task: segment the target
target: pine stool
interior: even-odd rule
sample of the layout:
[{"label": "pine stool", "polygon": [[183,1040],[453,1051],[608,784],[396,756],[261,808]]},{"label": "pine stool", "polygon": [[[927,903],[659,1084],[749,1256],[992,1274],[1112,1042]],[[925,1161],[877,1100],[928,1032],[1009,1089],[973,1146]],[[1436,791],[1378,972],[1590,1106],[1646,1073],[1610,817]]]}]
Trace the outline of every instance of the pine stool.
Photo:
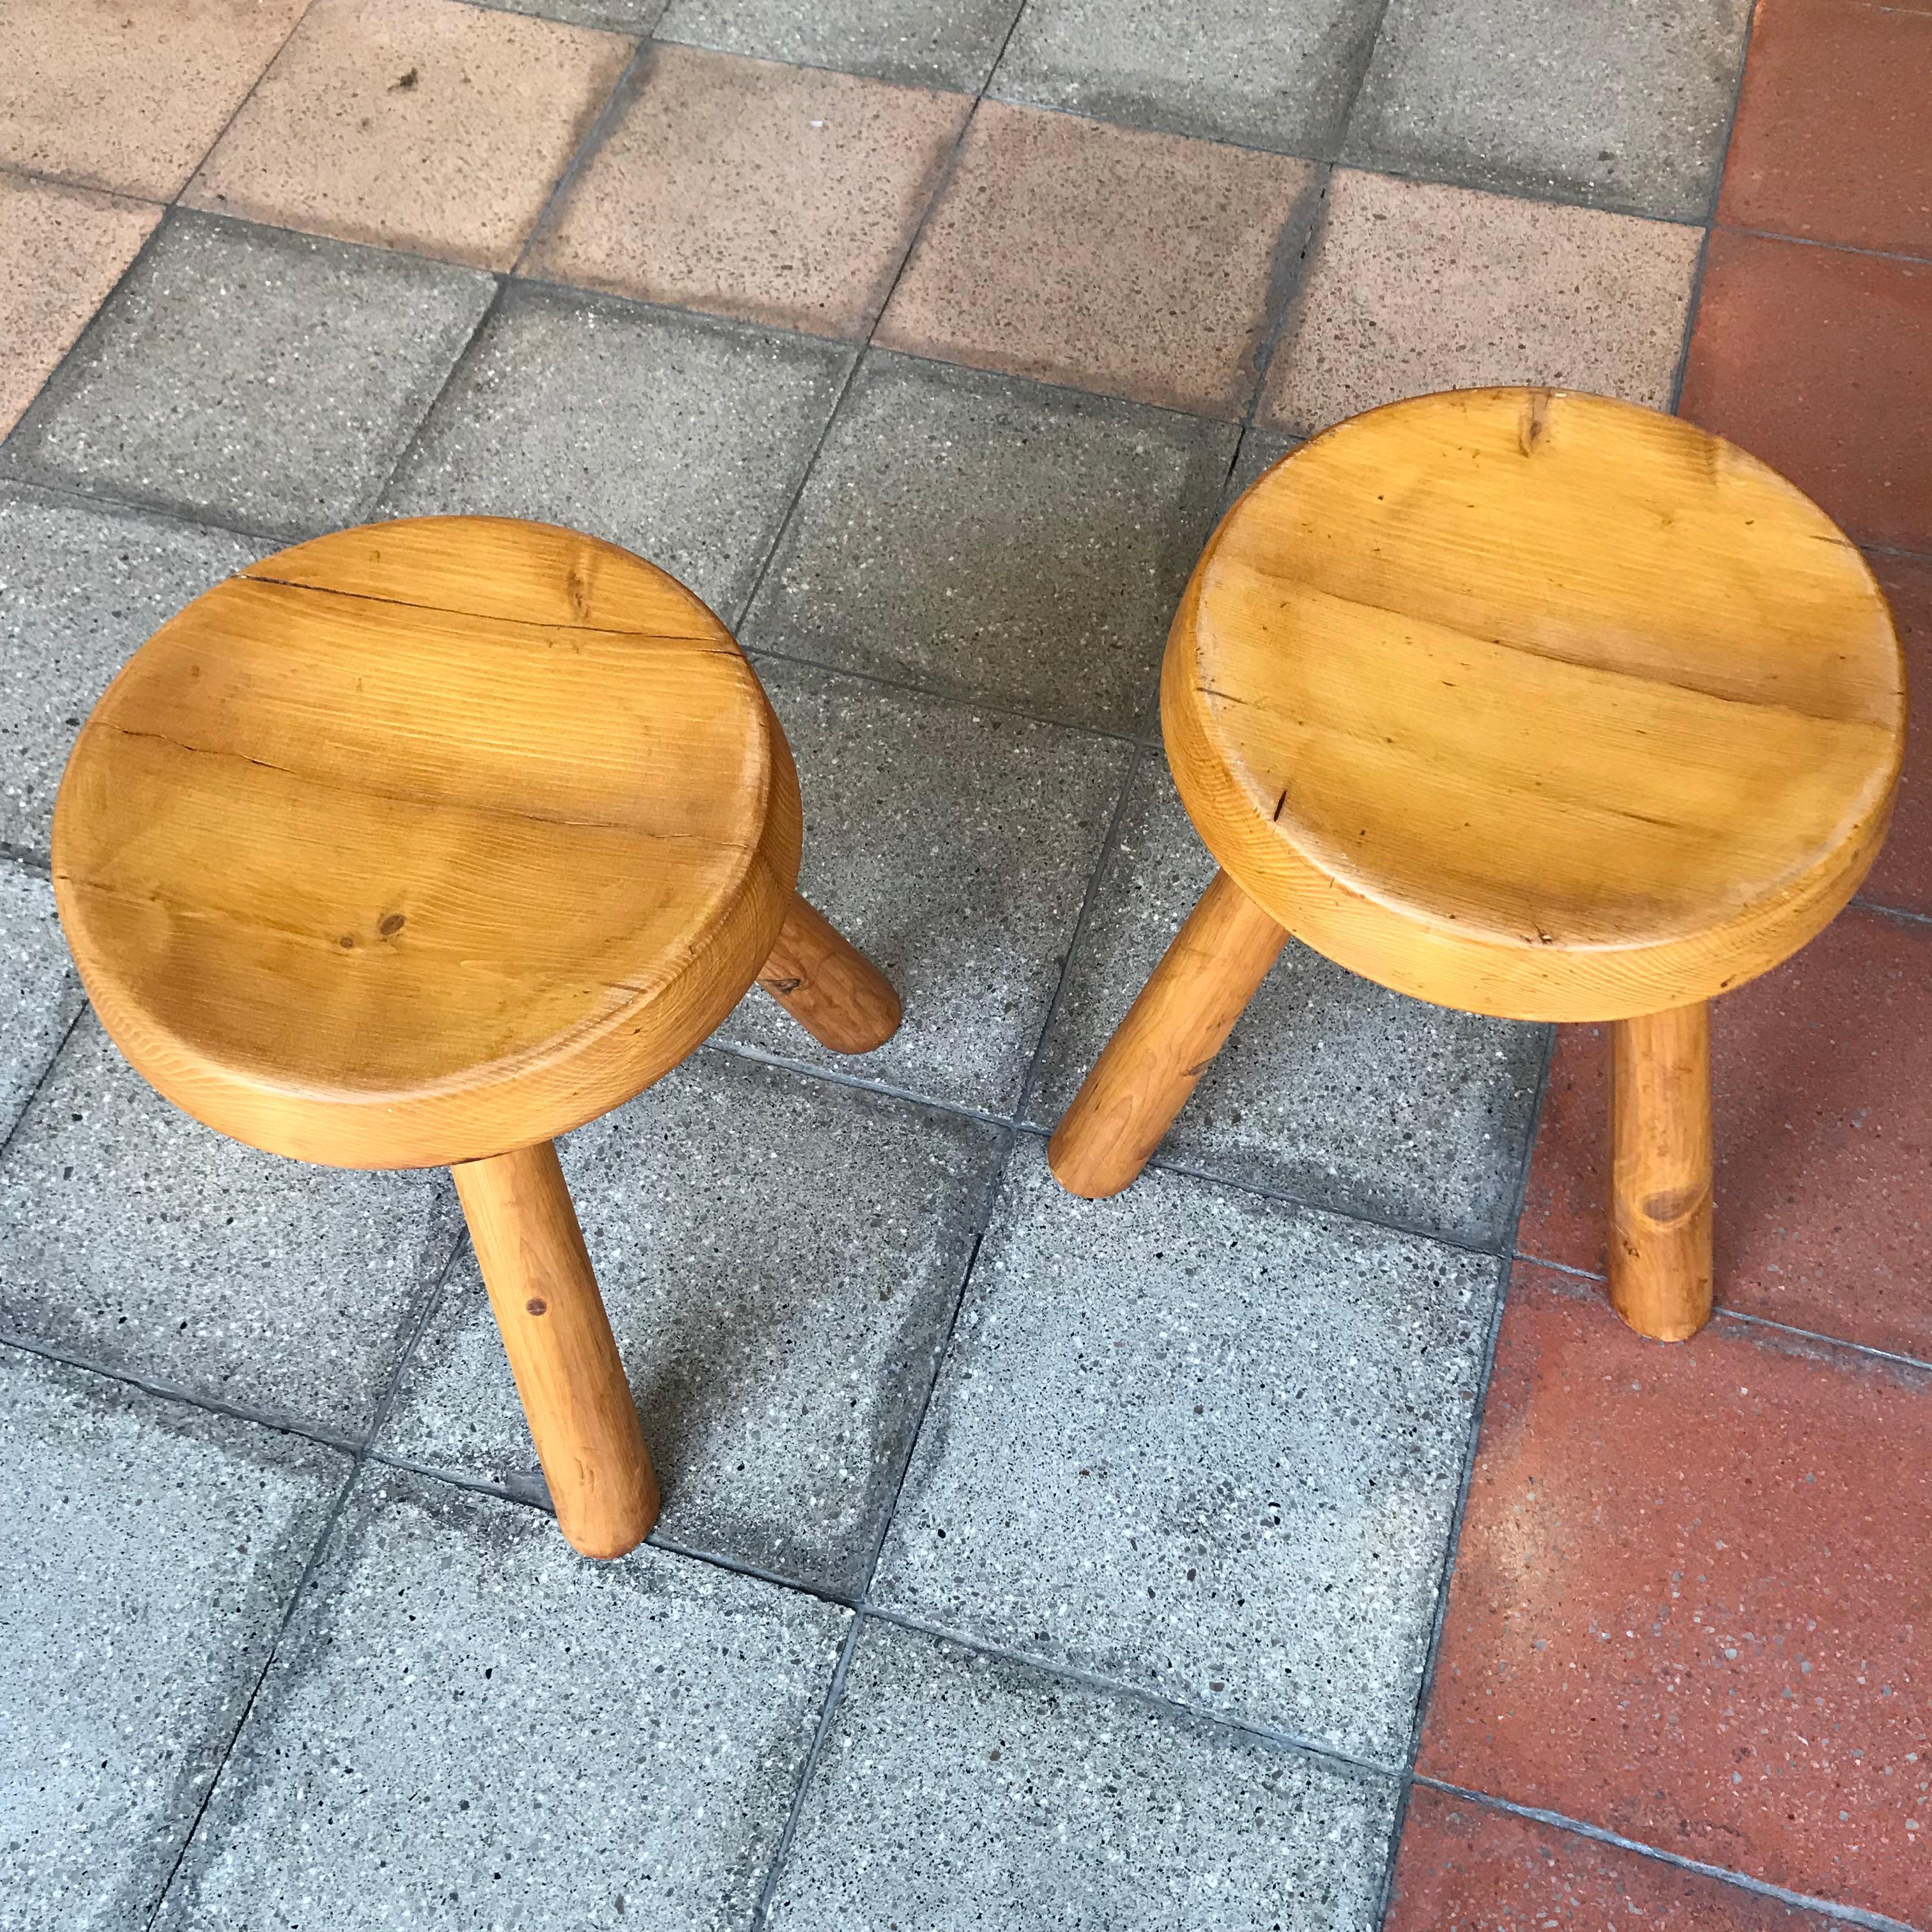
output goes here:
[{"label": "pine stool", "polygon": [[221,1133],[296,1160],[357,1168],[451,1166],[562,1531],[586,1556],[619,1556],[644,1538],[658,1512],[653,1471],[551,1138],[628,1101],[694,1050],[757,979],[820,1041],[838,1052],[863,1052],[892,1034],[900,1007],[890,984],[797,894],[800,800],[788,744],[758,680],[725,626],[673,578],[613,545],[556,527],[489,518],[438,518],[368,525],[286,549],[208,592],[156,632],[117,676],[82,730],[58,795],[52,859],[58,909],[84,983],[107,1030],[135,1068],[167,1098]]},{"label": "pine stool", "polygon": [[1384,987],[1442,1005],[1523,1021],[1614,1022],[1611,1299],[1623,1319],[1648,1336],[1683,1339],[1707,1319],[1712,1299],[1712,1172],[1707,1001],[1776,965],[1816,934],[1853,894],[1882,840],[1901,761],[1905,713],[1902,661],[1885,603],[1856,550],[1816,506],[1756,459],[1682,422],[1604,398],[1516,388],[1432,395],[1374,410],[1318,436],[1265,473],[1222,519],[1189,584],[1170,634],[1162,681],[1162,730],[1179,795],[1220,870],[1091,1071],[1050,1143],[1052,1170],[1077,1195],[1111,1195],[1138,1174],[1290,935]]}]

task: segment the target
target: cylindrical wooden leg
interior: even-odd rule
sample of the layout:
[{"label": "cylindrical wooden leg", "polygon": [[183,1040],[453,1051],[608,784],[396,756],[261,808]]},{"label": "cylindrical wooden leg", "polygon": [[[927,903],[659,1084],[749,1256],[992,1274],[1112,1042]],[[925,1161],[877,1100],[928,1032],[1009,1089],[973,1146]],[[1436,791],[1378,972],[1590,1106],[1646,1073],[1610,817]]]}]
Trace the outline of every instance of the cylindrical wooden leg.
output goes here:
[{"label": "cylindrical wooden leg", "polygon": [[902,1015],[900,1000],[892,986],[873,963],[846,940],[802,895],[795,892],[782,927],[758,982],[820,1043],[836,1052],[857,1054],[880,1046],[896,1032]]},{"label": "cylindrical wooden leg", "polygon": [[1068,1191],[1090,1198],[1117,1194],[1137,1178],[1287,941],[1288,932],[1251,901],[1224,872],[1210,884],[1096,1061],[1052,1138],[1048,1154],[1052,1172]]},{"label": "cylindrical wooden leg", "polygon": [[554,1144],[548,1142],[453,1167],[452,1173],[528,1423],[564,1537],[581,1553],[600,1558],[620,1556],[642,1541],[658,1514],[658,1492],[634,1406]]},{"label": "cylindrical wooden leg", "polygon": [[1709,1317],[1712,1300],[1712,1167],[1708,1004],[1697,1004],[1615,1024],[1612,1066],[1613,1154],[1612,1224],[1609,1246],[1610,1300],[1621,1318],[1637,1332],[1659,1340],[1681,1340],[1696,1333]]}]

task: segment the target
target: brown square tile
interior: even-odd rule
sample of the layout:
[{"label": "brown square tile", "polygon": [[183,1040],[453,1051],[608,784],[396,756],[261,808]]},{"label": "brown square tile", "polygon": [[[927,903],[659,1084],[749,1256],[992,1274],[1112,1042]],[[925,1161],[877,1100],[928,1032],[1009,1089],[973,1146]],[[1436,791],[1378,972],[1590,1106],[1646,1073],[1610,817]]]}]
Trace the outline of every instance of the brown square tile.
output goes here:
[{"label": "brown square tile", "polygon": [[1890,832],[1861,896],[1874,903],[1932,916],[1932,562],[1878,554],[1868,560],[1890,604],[1905,655],[1909,707],[1906,757]]},{"label": "brown square tile", "polygon": [[162,215],[160,206],[0,172],[0,436],[10,430],[119,278]]},{"label": "brown square tile", "polygon": [[1677,370],[1702,231],[1676,224],[1342,169],[1335,173],[1294,312],[1270,366],[1260,416],[1270,423],[1308,434],[1382,403],[1442,389],[1515,382],[1564,385],[1666,408]]},{"label": "brown square tile", "polygon": [[1914,550],[1932,550],[1932,266],[1719,230],[1713,232],[1679,412],[1744,446],[1804,489],[1854,537]]},{"label": "brown square tile", "polygon": [[1313,208],[1316,170],[1306,161],[1164,134],[1146,133],[986,101],[966,134],[952,176],[877,332],[880,343],[920,354],[1208,414],[1240,416],[1252,392],[1277,265],[1293,264]]},{"label": "brown square tile", "polygon": [[616,292],[835,337],[863,337],[884,300],[972,104],[967,97],[664,44],[652,50],[648,73],[530,255],[531,272]]},{"label": "brown square tile", "polygon": [[1426,1775],[1608,1828],[1621,1836],[1817,1897],[1922,1924],[1932,1906],[1932,1374],[1721,1319],[1687,1345],[1664,1347],[1633,1335],[1575,1278],[1519,1266],[1503,1319],[1418,1766]]},{"label": "brown square tile", "polygon": [[1724,178],[1719,219],[1730,224],[1857,247],[1932,256],[1932,13],[1832,0],[1760,0]]},{"label": "brown square tile", "polygon": [[616,36],[446,0],[317,0],[183,197],[190,205],[353,242],[394,246],[498,270],[512,266],[552,189],[631,57],[631,43]]},{"label": "brown square tile", "polygon": [[[1853,908],[1787,964],[1714,1004],[1712,1018],[1717,1294],[1720,1306],[1932,1360],[1932,925]],[[1601,1273],[1608,1155],[1607,1029],[1573,1027],[1559,1030],[1516,1244],[1522,1254]]]},{"label": "brown square tile", "polygon": [[1573,1932],[1629,1927],[1632,1932],[1834,1932],[1841,1922],[1582,1835],[1418,1785],[1412,1792],[1398,1855],[1386,1932],[1543,1932],[1552,1926]]},{"label": "brown square tile", "polygon": [[8,0],[0,9],[0,161],[89,185],[161,200],[174,197],[301,16],[307,0]]}]

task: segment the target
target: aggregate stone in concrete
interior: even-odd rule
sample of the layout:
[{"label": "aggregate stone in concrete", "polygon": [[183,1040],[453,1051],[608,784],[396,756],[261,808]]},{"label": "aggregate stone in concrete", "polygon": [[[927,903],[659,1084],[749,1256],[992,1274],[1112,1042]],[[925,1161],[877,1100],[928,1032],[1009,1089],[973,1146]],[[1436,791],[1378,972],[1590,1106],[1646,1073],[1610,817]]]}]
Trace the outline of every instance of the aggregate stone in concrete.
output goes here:
[{"label": "aggregate stone in concrete", "polygon": [[404,1343],[454,1250],[460,1222],[447,1175],[434,1172],[369,1174],[308,1166],[256,1152],[217,1135],[164,1101],[126,1065],[90,1013],[77,1025],[0,1160],[0,1328],[123,1373],[350,1438],[366,1432]]},{"label": "aggregate stone in concrete", "polygon": [[238,1724],[326,1516],[351,1466],[346,1456],[302,1438],[160,1400],[13,1348],[0,1348],[0,1927],[9,1932],[144,1927]]},{"label": "aggregate stone in concrete", "polygon": [[383,499],[386,514],[470,512],[527,517],[585,530],[638,552],[678,577],[730,622],[748,595],[836,398],[851,352],[826,344],[593,296],[513,284],[437,404]]},{"label": "aggregate stone in concrete", "polygon": [[[1292,940],[1164,1140],[1158,1156],[1206,1172],[1480,1244],[1500,1245],[1508,1235],[1546,1043],[1546,1029],[1456,1012],[1389,992]],[[1215,871],[1159,760],[1151,758],[1140,772],[1116,850],[1095,895],[1047,1043],[1030,1114],[1041,1126],[1054,1124]]]},{"label": "aggregate stone in concrete", "polygon": [[1112,1201],[1079,1201],[1052,1180],[1042,1144],[1030,1139],[1016,1150],[883,1554],[873,1600],[961,1634],[1385,1764],[1400,1763],[1409,1741],[1496,1287],[1494,1259],[1154,1169]]},{"label": "aggregate stone in concrete", "polygon": [[0,483],[0,843],[45,858],[50,853],[53,800],[75,734],[113,674],[154,629],[202,591],[266,554],[268,545],[164,518]]},{"label": "aggregate stone in concrete", "polygon": [[815,1767],[768,1922],[775,1932],[839,1932],[894,1925],[946,1932],[993,1926],[1065,1928],[1065,1932],[1370,1932],[1395,1817],[1394,1780],[1343,1774],[1296,1753],[888,1624],[869,1620],[860,1632],[831,1732]]},{"label": "aggregate stone in concrete", "polygon": [[[979,1123],[715,1052],[699,1054],[628,1106],[568,1137],[564,1163],[617,1342],[632,1382],[664,1499],[658,1534],[843,1596],[862,1589],[954,1306],[1000,1144],[997,1130]],[[400,1459],[542,1497],[544,1485],[481,1281],[468,1261],[412,1360],[380,1449]]]},{"label": "aggregate stone in concrete", "polygon": [[224,1772],[158,1923],[168,1932],[258,1932],[268,1925],[337,1932],[400,1926],[612,1932],[639,1927],[718,1932],[745,1928],[778,1840],[832,1677],[850,1613],[812,1598],[646,1548],[615,1564],[591,1563],[568,1549],[550,1518],[526,1507],[394,1472],[358,1483]]},{"label": "aggregate stone in concrete", "polygon": [[806,827],[800,890],[886,973],[902,998],[905,1018],[896,1037],[871,1054],[849,1058],[830,1054],[756,988],[719,1029],[722,1038],[993,1113],[1016,1108],[1130,754],[1120,742],[764,657],[758,668],[789,738],[800,777]]},{"label": "aggregate stone in concrete", "polygon": [[1145,0],[1030,0],[995,73],[990,92],[1000,99],[1074,111],[1098,119],[1321,158],[1334,154],[1381,14],[1376,0],[1226,0],[1209,8],[1154,6]]},{"label": "aggregate stone in concrete", "polygon": [[58,922],[51,886],[45,878],[0,855],[0,1143],[4,1142],[84,1002]]},{"label": "aggregate stone in concrete", "polygon": [[867,358],[834,420],[746,628],[747,644],[922,684],[1070,722],[1127,732],[1144,709],[1173,610],[1208,532],[1236,441],[1232,426],[1007,377],[980,374],[879,352]]},{"label": "aggregate stone in concrete", "polygon": [[176,211],[26,416],[4,448],[16,472],[32,480],[76,484],[292,538],[355,521],[367,508],[485,309],[495,286],[488,275],[406,255]]},{"label": "aggregate stone in concrete", "polygon": [[982,86],[1018,11],[1018,0],[673,0],[658,24],[657,38],[752,56],[972,93]]},{"label": "aggregate stone in concrete", "polygon": [[1714,200],[1744,45],[1750,0],[1620,0],[1617,5],[1576,5],[1566,0],[1390,0],[1350,124],[1343,158],[1396,172],[1692,221],[1706,219]]}]

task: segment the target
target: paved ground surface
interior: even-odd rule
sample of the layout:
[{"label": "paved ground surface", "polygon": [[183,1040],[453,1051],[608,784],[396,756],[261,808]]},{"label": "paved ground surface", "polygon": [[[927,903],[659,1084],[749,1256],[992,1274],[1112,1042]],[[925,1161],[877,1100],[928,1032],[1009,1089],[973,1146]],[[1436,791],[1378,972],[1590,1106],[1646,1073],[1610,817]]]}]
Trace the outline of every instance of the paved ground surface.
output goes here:
[{"label": "paved ground surface", "polygon": [[[1678,1349],[1629,1336],[1602,1304],[1603,1041],[1468,1019],[1388,997],[1292,947],[1142,1185],[1093,1206],[1049,1184],[1041,1136],[1208,872],[1165,775],[1150,707],[1166,616],[1221,502],[1300,434],[1411,390],[1530,378],[1678,406],[1787,470],[1867,544],[1923,664],[1932,598],[1932,12],[1829,1],[1540,0],[10,0],[0,10],[0,1928],[1779,1928],[1932,1919],[1932,794],[1920,745],[1892,842],[1863,900],[1802,957],[1718,1012],[1722,1313]],[[704,1052],[565,1152],[668,1492],[653,1546],[602,1568],[557,1538],[446,1180],[306,1172],[223,1143],[153,1100],[105,1042],[66,968],[46,876],[51,800],[73,729],[122,657],[194,592],[287,538],[388,511],[525,512],[603,532],[686,578],[756,650],[803,774],[810,890],[904,989],[905,1030],[868,1060],[834,1064],[754,996]]]}]

